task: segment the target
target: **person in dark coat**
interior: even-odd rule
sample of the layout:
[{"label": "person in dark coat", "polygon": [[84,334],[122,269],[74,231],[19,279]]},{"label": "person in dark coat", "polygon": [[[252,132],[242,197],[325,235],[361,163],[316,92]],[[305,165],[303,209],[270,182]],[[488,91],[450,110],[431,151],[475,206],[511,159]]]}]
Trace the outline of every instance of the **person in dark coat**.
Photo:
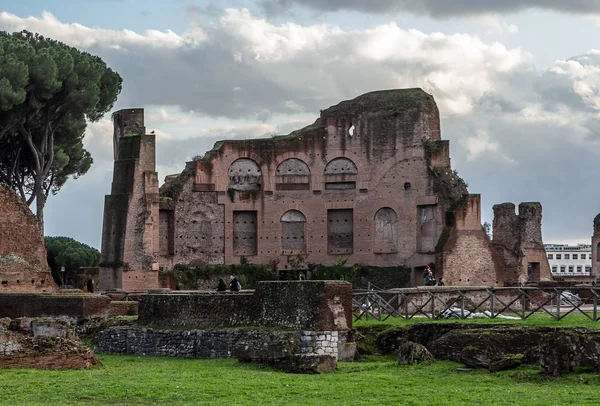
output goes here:
[{"label": "person in dark coat", "polygon": [[223,278],[220,278],[219,281],[217,289],[218,292],[223,292],[227,290],[227,286]]},{"label": "person in dark coat", "polygon": [[235,277],[231,280],[230,285],[230,291],[233,292],[239,292],[241,289],[241,285],[239,281]]},{"label": "person in dark coat", "polygon": [[90,279],[88,279],[87,282],[87,290],[89,293],[93,293],[94,291],[93,281]]}]

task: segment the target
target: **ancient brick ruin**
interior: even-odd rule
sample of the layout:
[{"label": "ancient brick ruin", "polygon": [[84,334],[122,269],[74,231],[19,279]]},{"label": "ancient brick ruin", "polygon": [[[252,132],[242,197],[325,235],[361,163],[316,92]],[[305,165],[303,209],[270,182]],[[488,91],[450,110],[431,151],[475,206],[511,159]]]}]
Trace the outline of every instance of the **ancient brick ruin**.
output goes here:
[{"label": "ancient brick ruin", "polygon": [[468,203],[455,212],[454,227],[449,228],[448,236],[438,257],[438,265],[446,285],[459,286],[507,286],[553,280],[543,244],[541,231],[542,209],[540,203],[521,203],[517,215],[514,203],[505,203],[493,206],[494,213],[493,228],[493,240],[489,237],[481,225],[480,195],[469,195]]},{"label": "ancient brick ruin", "polygon": [[56,292],[58,289],[52,277],[47,261],[45,245],[36,218],[24,202],[6,185],[0,183],[0,293],[7,292]]},{"label": "ancient brick ruin", "polygon": [[497,255],[502,259],[504,267],[504,280],[505,284],[517,283],[524,284],[528,282],[551,281],[552,277],[550,268],[543,245],[541,229],[542,211],[541,204],[536,202],[519,203],[518,214],[515,214],[515,205],[511,203],[505,203],[493,206],[494,215],[493,228],[493,238],[492,242]]},{"label": "ancient brick ruin", "polygon": [[20,317],[15,319],[5,318],[0,318],[0,368],[16,368],[60,370],[65,369],[85,369],[101,364],[93,352],[79,339],[71,325],[64,321],[52,318],[38,318]]},{"label": "ancient brick ruin", "polygon": [[158,287],[157,258],[159,235],[158,220],[159,216],[158,205],[158,181],[155,169],[155,135],[145,134],[143,109],[129,109],[114,113],[114,172],[110,195],[106,196],[104,213],[100,270],[99,275],[99,287],[103,289],[116,288],[131,291]]},{"label": "ancient brick ruin", "polygon": [[352,284],[341,281],[265,281],[260,283],[254,292],[223,294],[201,292],[144,294],[140,298],[138,326],[113,327],[103,331],[95,338],[95,350],[102,353],[189,357],[196,358],[237,357],[240,361],[264,363],[292,372],[311,373],[333,371],[339,360],[353,360],[356,348],[352,331]]},{"label": "ancient brick ruin", "polygon": [[[122,110],[114,114],[115,165],[111,194],[106,196],[102,242],[100,289],[144,290],[159,287],[158,270],[199,260],[209,264],[234,264],[244,257],[256,264],[278,263],[285,270],[299,254],[311,263],[336,264],[340,257],[347,258],[347,265],[404,266],[413,269],[413,284],[421,284],[423,266],[436,263],[439,277],[443,273],[448,282],[459,285],[491,285],[523,281],[522,259],[509,260],[511,250],[516,249],[501,237],[493,249],[481,226],[479,200],[468,195],[466,184],[450,166],[449,141],[441,139],[439,112],[432,96],[418,88],[371,92],[323,110],[315,123],[288,135],[262,139],[220,141],[202,157],[188,163],[180,174],[167,176],[159,194],[155,163],[155,137],[145,133],[143,109]],[[538,248],[527,226],[521,233],[525,258],[533,254]],[[502,222],[519,227],[516,222],[505,216],[497,225],[503,234]],[[530,280],[543,279],[546,274],[543,265]],[[472,268],[479,270],[477,279],[468,275]],[[506,253],[498,247],[505,244]]]}]

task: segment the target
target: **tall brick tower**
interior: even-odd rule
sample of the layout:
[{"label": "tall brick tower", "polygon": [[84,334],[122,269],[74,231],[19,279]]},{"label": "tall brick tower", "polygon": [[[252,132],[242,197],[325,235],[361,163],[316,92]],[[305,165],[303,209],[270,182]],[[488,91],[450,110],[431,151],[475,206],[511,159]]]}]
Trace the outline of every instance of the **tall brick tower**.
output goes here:
[{"label": "tall brick tower", "polygon": [[593,278],[597,281],[600,277],[600,217],[600,213],[594,218],[594,222],[593,235],[591,240],[592,250],[592,265],[591,274]]},{"label": "tall brick tower", "polygon": [[158,265],[156,261],[158,250],[158,220],[159,216],[158,189],[158,180],[155,168],[155,135],[145,134],[144,117],[144,110],[140,108],[116,111],[113,115],[114,129],[114,154],[115,158],[111,194],[105,197],[100,270],[99,275],[99,290],[143,291],[158,287]]}]

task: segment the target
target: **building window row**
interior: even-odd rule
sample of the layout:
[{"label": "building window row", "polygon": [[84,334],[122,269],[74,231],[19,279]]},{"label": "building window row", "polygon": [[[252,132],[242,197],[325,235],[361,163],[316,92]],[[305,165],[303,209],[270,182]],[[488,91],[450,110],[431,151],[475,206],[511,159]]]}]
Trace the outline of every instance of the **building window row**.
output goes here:
[{"label": "building window row", "polygon": [[551,268],[551,272],[554,273],[578,273],[580,274],[585,271],[586,274],[589,274],[591,271],[591,266],[587,265],[586,266],[580,265],[575,265],[577,266],[571,265],[553,265]]},{"label": "building window row", "polygon": [[550,253],[546,255],[550,261],[554,259],[554,256],[556,260],[566,259],[564,260],[568,260],[571,259],[575,260],[582,259],[580,260],[592,259],[592,255],[583,253],[581,254],[566,254],[568,253],[562,254],[554,254]]},{"label": "building window row", "polygon": [[[329,209],[327,213],[327,253],[333,255],[353,254],[354,236],[353,209]],[[233,254],[238,255],[257,255],[258,226],[257,211],[233,211]],[[299,210],[289,210],[283,214],[280,220],[281,228],[281,251],[301,252],[306,250],[306,216]],[[378,210],[374,217],[375,228],[374,253],[392,253],[398,251],[397,241],[398,237],[397,225],[398,221],[396,212],[387,206]]]}]

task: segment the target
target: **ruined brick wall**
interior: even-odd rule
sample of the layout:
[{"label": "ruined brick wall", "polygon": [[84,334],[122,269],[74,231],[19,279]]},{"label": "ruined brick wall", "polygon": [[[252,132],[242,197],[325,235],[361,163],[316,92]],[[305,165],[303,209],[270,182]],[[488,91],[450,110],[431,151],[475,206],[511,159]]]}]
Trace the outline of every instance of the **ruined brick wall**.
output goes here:
[{"label": "ruined brick wall", "polygon": [[[270,139],[220,142],[202,159],[190,163],[179,177],[171,177],[161,189],[161,195],[173,200],[163,207],[173,211],[173,232],[166,213],[162,215],[160,225],[161,250],[160,266],[168,270],[176,264],[199,260],[211,263],[239,263],[241,255],[254,263],[280,262],[280,268],[287,268],[290,254],[303,253],[311,263],[336,264],[339,256],[348,258],[348,264],[360,263],[375,266],[403,265],[417,267],[433,262],[435,247],[443,228],[448,199],[439,197],[431,167],[450,170],[449,143],[441,140],[438,109],[432,97],[418,88],[369,93],[326,109],[314,124],[289,135]],[[299,213],[304,220],[291,225],[291,213]],[[173,241],[173,249],[169,252],[169,241]]]},{"label": "ruined brick wall", "polygon": [[111,194],[106,196],[104,213],[101,256],[101,265],[99,275],[99,288],[103,290],[114,289],[134,290],[140,288],[139,277],[124,276],[128,271],[145,272],[151,274],[144,278],[147,284],[141,287],[141,290],[158,287],[157,263],[159,250],[159,218],[158,181],[155,169],[155,136],[145,134],[143,109],[129,109],[116,112],[113,116],[115,161]]},{"label": "ruined brick wall", "polygon": [[447,286],[494,286],[503,285],[504,279],[503,264],[499,260],[489,238],[481,224],[480,206],[481,204],[480,195],[470,195],[467,206],[455,212],[455,223],[449,234],[449,238],[442,250],[441,269],[435,270],[438,278],[442,277],[444,282]]},{"label": "ruined brick wall", "polygon": [[0,293],[7,292],[57,292],[57,287],[52,277],[48,266],[45,245],[35,217],[25,203],[6,185],[0,183]]},{"label": "ruined brick wall", "polygon": [[321,281],[271,281],[260,282],[254,294],[249,293],[229,294],[185,293],[153,294],[141,295],[139,303],[139,320],[140,324],[191,328],[209,328],[239,326],[263,326],[313,330],[346,330],[352,327],[352,285],[347,282]]},{"label": "ruined brick wall", "polygon": [[15,293],[7,293],[5,294],[0,294],[0,318],[5,317],[13,318],[24,317],[60,317],[74,319],[78,320],[86,317],[110,315],[110,297],[93,294],[70,295],[64,294],[60,295]]},{"label": "ruined brick wall", "polygon": [[101,364],[94,354],[77,336],[72,327],[62,320],[37,318],[19,318],[12,320],[3,317],[0,322],[0,368],[41,369],[45,370],[68,369],[82,369]]},{"label": "ruined brick wall", "polygon": [[592,263],[591,276],[597,281],[600,277],[600,213],[594,218],[593,227],[593,234],[591,239],[592,249]]},{"label": "ruined brick wall", "polygon": [[161,268],[170,269],[177,263],[186,264],[199,259],[208,264],[224,264],[224,206],[218,203],[218,197],[216,192],[203,190],[195,186],[193,177],[189,177],[185,182],[180,193],[173,197],[171,201],[161,203],[161,216],[160,231],[161,247],[159,260]]},{"label": "ruined brick wall", "polygon": [[515,206],[511,203],[505,203],[493,206],[494,213],[493,230],[493,245],[504,266],[504,278],[505,284],[524,284],[528,282],[551,281],[552,277],[549,265],[543,245],[541,232],[542,210],[541,204],[536,202],[520,203],[518,214],[515,214]]}]

